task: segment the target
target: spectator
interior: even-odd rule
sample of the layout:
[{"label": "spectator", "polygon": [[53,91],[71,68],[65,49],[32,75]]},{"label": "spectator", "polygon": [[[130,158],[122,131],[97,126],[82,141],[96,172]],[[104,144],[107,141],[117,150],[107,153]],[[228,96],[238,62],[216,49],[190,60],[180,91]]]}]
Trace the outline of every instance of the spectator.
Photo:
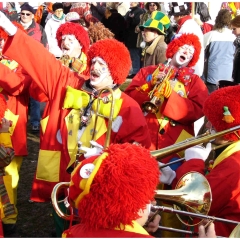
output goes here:
[{"label": "spectator", "polygon": [[54,5],[50,2],[46,2],[46,3],[41,4],[38,8],[35,14],[35,22],[39,24],[44,28],[46,24],[46,23],[52,14],[53,13],[52,10],[52,5]]},{"label": "spectator", "polygon": [[107,28],[101,23],[99,22],[95,23],[90,23],[90,25],[88,29],[88,32],[90,41],[90,45],[91,45],[96,42],[103,39],[112,39],[114,38],[114,34]]},{"label": "spectator", "polygon": [[16,9],[15,4],[14,2],[6,2],[6,9],[5,7],[4,11],[9,19],[12,21],[17,21],[18,19],[18,14]]},{"label": "spectator", "polygon": [[124,34],[126,27],[126,25],[124,17],[120,14],[118,13],[116,9],[111,8],[106,8],[105,15],[102,19],[102,21],[103,25],[107,28],[113,33],[114,33],[115,39],[117,39],[119,41],[124,42]]},{"label": "spectator", "polygon": [[106,10],[106,2],[91,2],[90,9],[92,16],[96,18],[101,22]]},{"label": "spectator", "polygon": [[233,72],[232,77],[234,82],[238,84],[240,84],[240,67],[239,69],[240,63],[240,15],[237,16],[231,20],[231,26],[232,32],[236,37],[236,39],[234,41],[235,51],[233,65]]},{"label": "spectator", "polygon": [[70,11],[72,4],[71,2],[62,2],[63,6],[63,12],[65,15],[70,12]]},{"label": "spectator", "polygon": [[136,26],[139,24],[140,20],[140,15],[144,13],[144,11],[142,8],[138,7],[138,2],[130,2],[130,12],[129,10],[125,17],[126,22],[125,41],[125,45],[126,45],[130,53],[132,63],[132,67],[129,73],[129,78],[133,78],[137,73],[140,69],[141,65],[141,48],[137,47],[137,41],[138,35],[135,31]]},{"label": "spectator", "polygon": [[[34,8],[27,3],[24,3],[21,7],[20,18],[20,22],[23,27],[26,31],[28,35],[32,37],[37,41],[41,42],[44,46],[45,47],[47,47],[48,43],[46,34],[42,26],[36,23],[34,19]],[[39,132],[39,128],[41,116],[40,111],[40,102],[30,97],[30,122],[32,127],[32,131],[33,133],[37,133]]]},{"label": "spectator", "polygon": [[86,28],[86,24],[84,20],[80,18],[80,15],[76,12],[70,12],[66,14],[65,19],[66,22],[78,23],[82,26],[83,26],[86,31],[89,29]]},{"label": "spectator", "polygon": [[151,16],[152,12],[158,10],[156,11],[161,11],[161,8],[159,3],[157,2],[148,2],[144,4],[146,5],[145,6],[146,12],[140,15],[140,21],[138,25],[137,25],[135,29],[136,33],[138,33],[137,46],[137,47],[141,47],[141,44],[143,41],[142,33],[139,27],[140,26],[144,24]]},{"label": "spectator", "polygon": [[174,16],[174,19],[177,24],[178,28],[176,34],[180,35],[184,33],[192,33],[196,35],[199,39],[202,47],[201,50],[200,56],[198,61],[194,67],[195,71],[195,74],[199,75],[201,78],[203,71],[204,63],[204,59],[203,38],[203,34],[201,29],[199,25],[192,18],[190,14],[191,12],[191,3],[183,3],[173,2],[169,4],[171,5],[169,14]]},{"label": "spectator", "polygon": [[51,17],[52,18],[48,20],[45,26],[45,30],[47,37],[49,46],[49,50],[56,58],[60,58],[62,56],[62,52],[58,45],[56,37],[56,33],[61,24],[65,23],[65,15],[63,12],[63,4],[61,3],[54,3],[52,6],[53,13]]},{"label": "spectator", "polygon": [[233,64],[234,54],[235,48],[233,43],[235,39],[235,35],[230,31],[231,13],[226,9],[221,9],[218,13],[215,21],[214,30],[209,32],[204,35],[205,62],[203,78],[206,84],[210,93],[217,89],[219,80],[227,80],[231,81],[232,79]]},{"label": "spectator", "polygon": [[127,2],[116,2],[115,5],[115,9],[117,9],[118,13],[120,13],[124,18],[125,16],[129,10],[130,8],[130,3],[126,1]]},{"label": "spectator", "polygon": [[149,66],[152,65],[158,65],[159,63],[163,63],[167,60],[166,57],[166,53],[167,45],[165,42],[165,35],[166,29],[168,29],[170,25],[170,20],[167,15],[159,11],[153,11],[150,18],[144,24],[139,27],[143,32],[143,34],[142,32],[143,38],[146,43],[147,47],[145,48],[143,60],[143,67]]}]

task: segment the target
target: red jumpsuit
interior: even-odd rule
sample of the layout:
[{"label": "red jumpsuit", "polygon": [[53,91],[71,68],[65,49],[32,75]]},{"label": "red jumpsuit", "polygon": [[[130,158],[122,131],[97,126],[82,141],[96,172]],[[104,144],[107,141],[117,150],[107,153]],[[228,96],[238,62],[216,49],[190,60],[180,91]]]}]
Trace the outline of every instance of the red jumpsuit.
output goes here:
[{"label": "red jumpsuit", "polygon": [[[64,100],[66,96],[66,87],[70,86],[75,89],[80,89],[86,83],[83,79],[63,65],[39,43],[30,37],[18,30],[16,34],[8,39],[3,50],[4,54],[16,60],[26,70],[42,91],[47,96],[48,100],[41,122],[40,149],[37,170],[32,189],[31,199],[35,201],[50,201],[51,194],[52,190],[56,183],[70,181],[70,174],[66,172],[71,160],[76,158],[73,146],[76,147],[77,141],[74,134],[78,134],[79,122],[79,110],[73,109],[63,109]],[[146,147],[150,147],[151,142],[146,122],[137,103],[123,92],[120,97],[122,100],[122,105],[117,117],[117,124],[119,128],[111,132],[111,143],[117,143],[132,142],[136,141]],[[105,132],[95,140],[103,145]],[[87,136],[89,137],[91,132],[85,134],[86,139],[82,139],[84,147],[89,143]]]},{"label": "red jumpsuit", "polygon": [[[214,216],[220,218],[232,220],[240,222],[240,157],[240,153],[239,149],[240,145],[240,140],[235,145],[236,149],[230,152],[230,149],[233,149],[235,143],[231,145],[226,149],[215,159],[215,163],[220,160],[218,164],[217,163],[206,177],[208,181],[211,188],[212,194],[212,202],[210,210],[208,216]],[[186,162],[176,170],[176,178],[173,183],[173,188],[178,180],[185,174],[191,171],[196,171],[200,173],[204,174],[204,169],[205,165],[203,160],[197,159],[191,159]],[[236,225],[217,221],[214,222],[217,236],[228,237]]]},{"label": "red jumpsuit", "polygon": [[[175,87],[169,98],[165,99],[160,109],[161,116],[157,116],[156,114],[149,113],[145,115],[151,137],[152,150],[160,149],[171,145],[190,137],[194,134],[194,128],[193,123],[203,116],[202,108],[204,101],[208,95],[208,91],[203,81],[197,75],[193,74],[190,81],[187,86],[176,81]],[[157,66],[147,66],[149,67],[142,68],[134,78],[128,87],[125,92],[139,103],[140,107],[146,101],[151,101],[148,95],[149,91],[138,91],[136,88],[146,84],[148,75],[153,73],[156,70]],[[162,129],[160,129],[159,119],[166,119],[167,116],[168,120],[164,120]],[[160,160],[167,163],[170,157]],[[184,93],[187,97],[181,97]]]}]

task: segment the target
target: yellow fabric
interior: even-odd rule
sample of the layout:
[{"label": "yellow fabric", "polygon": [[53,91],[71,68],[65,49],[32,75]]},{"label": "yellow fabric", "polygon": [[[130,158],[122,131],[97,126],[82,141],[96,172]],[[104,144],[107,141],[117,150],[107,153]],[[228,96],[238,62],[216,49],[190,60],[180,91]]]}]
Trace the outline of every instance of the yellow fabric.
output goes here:
[{"label": "yellow fabric", "polygon": [[115,230],[123,230],[124,228],[124,231],[137,233],[140,234],[149,235],[147,231],[137,222],[136,221],[132,221],[133,225],[134,226],[129,225],[125,225],[125,227],[122,223],[120,226],[120,228],[115,228]]},{"label": "yellow fabric", "polygon": [[66,94],[65,97],[63,107],[64,109],[69,108],[79,109],[84,108],[86,107],[90,100],[90,96],[86,92],[79,90],[73,88],[69,86],[67,86]]},{"label": "yellow fabric", "polygon": [[239,151],[240,147],[240,140],[238,141],[234,143],[233,143],[224,150],[215,160],[213,165],[213,169],[215,167],[222,161],[237,151]]},{"label": "yellow fabric", "polygon": [[5,111],[4,117],[7,119],[12,121],[12,125],[13,126],[9,127],[9,131],[11,135],[12,135],[15,129],[17,122],[19,118],[19,115],[16,115],[13,113],[8,109]]},{"label": "yellow fabric", "polygon": [[[104,152],[104,153],[95,159],[93,163],[95,166],[92,172],[86,182],[84,181],[85,182],[85,186],[82,186],[83,188],[81,193],[77,198],[75,202],[75,205],[77,208],[80,201],[83,197],[89,193],[92,182],[101,165],[103,161],[108,155],[108,153]],[[79,187],[81,186],[81,182],[80,180]]]},{"label": "yellow fabric", "polygon": [[12,147],[12,143],[11,138],[9,133],[0,133],[0,144],[4,145],[6,147]]},{"label": "yellow fabric", "polygon": [[[185,140],[192,137],[194,136],[188,133],[188,132],[183,129],[177,139],[175,143],[177,143]],[[184,157],[184,150],[180,152],[178,152],[178,154],[181,158]]]},{"label": "yellow fabric", "polygon": [[45,118],[40,120],[40,123],[43,135],[45,133],[47,124],[48,124],[49,116],[45,117]]},{"label": "yellow fabric", "polygon": [[232,17],[233,19],[236,15],[236,12],[237,10],[235,6],[234,2],[229,2],[228,4],[232,11]]},{"label": "yellow fabric", "polygon": [[40,148],[39,155],[37,168],[36,179],[37,179],[50,182],[59,182],[59,175],[60,165],[61,153],[60,151],[56,151],[42,150]]},{"label": "yellow fabric", "polygon": [[1,63],[8,67],[12,70],[16,69],[18,67],[18,63],[16,61],[12,60],[3,59],[2,61],[1,59]]}]

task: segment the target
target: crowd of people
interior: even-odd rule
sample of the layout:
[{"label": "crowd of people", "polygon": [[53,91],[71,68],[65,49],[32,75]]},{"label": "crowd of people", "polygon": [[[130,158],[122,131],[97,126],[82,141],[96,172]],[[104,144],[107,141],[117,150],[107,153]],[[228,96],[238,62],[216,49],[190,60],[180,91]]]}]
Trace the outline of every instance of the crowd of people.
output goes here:
[{"label": "crowd of people", "polygon": [[[239,98],[239,60],[240,12],[230,4],[223,4],[215,19],[210,22],[211,18],[206,3],[174,2],[166,4],[158,2],[112,2],[45,2],[36,8],[27,2],[19,2],[19,13],[15,2],[7,2],[0,12],[0,87],[1,91],[0,100],[0,142],[1,216],[4,236],[10,236],[16,229],[18,213],[17,206],[17,193],[20,169],[24,158],[27,154],[27,123],[31,123],[31,132],[40,134],[40,144],[37,166],[29,199],[35,202],[52,202],[51,195],[56,183],[69,182],[69,191],[60,191],[56,199],[62,211],[77,215],[79,220],[73,223],[60,217],[53,205],[53,215],[56,237],[183,237],[183,234],[166,231],[159,232],[159,226],[185,228],[175,215],[155,214],[150,207],[155,204],[155,189],[173,190],[185,174],[195,171],[205,175],[211,190],[206,198],[212,199],[209,215],[239,222],[240,184],[239,143],[240,133],[238,129],[219,137],[204,147],[199,145],[169,153],[160,159],[153,156],[156,152],[195,137],[204,129],[211,133],[227,130],[238,126],[240,122],[238,110]],[[204,221],[194,229],[199,237],[229,237],[234,228],[231,224]],[[221,145],[210,161],[211,145]],[[40,114],[40,106],[44,102],[44,112]],[[173,163],[184,156],[185,161]],[[169,207],[169,203],[159,201],[163,205]],[[128,78],[130,83],[122,89]]]}]

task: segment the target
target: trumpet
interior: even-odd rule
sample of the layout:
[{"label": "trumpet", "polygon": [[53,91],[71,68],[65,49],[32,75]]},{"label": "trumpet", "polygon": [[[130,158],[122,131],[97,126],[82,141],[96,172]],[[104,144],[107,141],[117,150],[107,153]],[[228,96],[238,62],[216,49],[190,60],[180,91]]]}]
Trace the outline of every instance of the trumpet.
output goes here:
[{"label": "trumpet", "polygon": [[[169,80],[173,72],[173,67],[170,67],[166,75],[163,79],[161,79],[160,83],[155,84],[154,88],[153,89],[149,94],[149,97],[152,99],[149,101],[145,101],[142,105],[142,109],[146,112],[157,113],[160,105],[163,103],[164,99],[164,98],[161,94],[161,90],[162,90],[164,86],[166,81],[170,81]],[[160,70],[159,71],[159,67],[153,72],[152,77],[155,83],[156,80],[157,82],[157,76]],[[169,59],[163,71],[164,73],[166,69],[169,66],[171,59]]]}]

